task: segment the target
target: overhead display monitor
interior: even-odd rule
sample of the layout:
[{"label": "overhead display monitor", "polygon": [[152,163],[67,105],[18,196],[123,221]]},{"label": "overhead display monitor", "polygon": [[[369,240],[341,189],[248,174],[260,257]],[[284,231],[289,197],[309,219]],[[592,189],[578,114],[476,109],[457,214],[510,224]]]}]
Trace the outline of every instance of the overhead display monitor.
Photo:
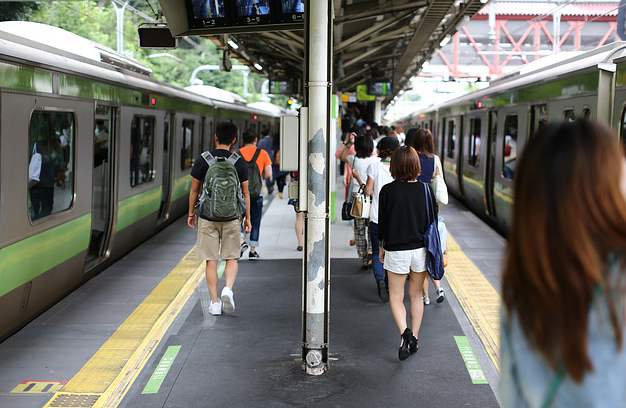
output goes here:
[{"label": "overhead display monitor", "polygon": [[375,96],[388,96],[392,94],[392,82],[389,80],[368,80],[368,94]]},{"label": "overhead display monitor", "polygon": [[305,0],[159,0],[172,33],[175,36],[195,35],[232,34],[263,31],[296,30],[304,28]]},{"label": "overhead display monitor", "polygon": [[275,78],[270,80],[269,85],[269,94],[285,94],[289,95],[293,94],[293,80],[284,78],[279,79]]},{"label": "overhead display monitor", "polygon": [[187,0],[188,14],[190,22],[190,28],[213,27],[220,27],[228,25],[226,5],[224,0]]},{"label": "overhead display monitor", "polygon": [[269,23],[272,21],[272,7],[270,4],[270,0],[234,0],[236,12],[236,24],[251,25]]},{"label": "overhead display monitor", "polygon": [[280,0],[282,16],[283,16],[282,21],[287,22],[293,22],[303,20],[304,12],[304,5],[303,0]]}]

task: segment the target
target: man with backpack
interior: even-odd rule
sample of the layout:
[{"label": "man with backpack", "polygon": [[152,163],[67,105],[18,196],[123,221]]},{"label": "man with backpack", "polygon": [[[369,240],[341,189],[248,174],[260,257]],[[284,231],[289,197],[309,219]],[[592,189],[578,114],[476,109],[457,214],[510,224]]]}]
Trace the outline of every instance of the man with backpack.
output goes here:
[{"label": "man with backpack", "polygon": [[[212,301],[208,311],[213,315],[221,315],[222,310],[226,313],[233,313],[235,309],[234,297],[232,289],[236,279],[240,254],[240,244],[239,240],[241,220],[243,216],[245,233],[251,230],[250,213],[250,197],[248,189],[248,167],[239,154],[229,152],[237,140],[237,127],[228,121],[217,124],[215,138],[215,150],[203,153],[196,159],[191,172],[192,184],[189,199],[188,226],[194,228],[198,222],[198,253],[201,260],[206,260],[206,278],[210,295]],[[226,260],[225,275],[226,285],[218,298],[218,283],[217,266],[220,258]]]},{"label": "man with backpack", "polygon": [[[257,146],[257,137],[255,133],[251,131],[245,131],[242,136],[244,145],[238,152],[246,160],[248,167],[248,184],[250,196],[250,209],[251,223],[249,259],[259,259],[259,254],[255,251],[258,245],[263,205],[262,189],[263,179],[271,179],[272,175],[272,161],[268,153],[263,149]],[[249,245],[244,240],[241,245],[241,257]]]}]

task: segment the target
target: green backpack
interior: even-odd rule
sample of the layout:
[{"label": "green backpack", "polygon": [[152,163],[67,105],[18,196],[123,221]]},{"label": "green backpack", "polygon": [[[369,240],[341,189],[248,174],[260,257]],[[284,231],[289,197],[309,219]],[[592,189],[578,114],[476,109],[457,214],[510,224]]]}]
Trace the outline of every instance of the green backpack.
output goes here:
[{"label": "green backpack", "polygon": [[[260,170],[257,164],[257,160],[260,154],[261,149],[257,147],[257,149],[251,160],[252,161],[246,161],[248,165],[248,186],[251,202],[256,200],[261,195],[262,187],[263,182],[260,174]],[[243,157],[243,156],[239,150],[239,154]]]},{"label": "green backpack", "polygon": [[216,158],[208,152],[203,152],[202,156],[209,166],[204,179],[202,194],[198,204],[198,214],[203,218],[213,221],[223,222],[238,219],[242,216],[245,207],[245,203],[241,189],[239,178],[235,165],[240,156],[234,153],[228,158],[220,157]]}]

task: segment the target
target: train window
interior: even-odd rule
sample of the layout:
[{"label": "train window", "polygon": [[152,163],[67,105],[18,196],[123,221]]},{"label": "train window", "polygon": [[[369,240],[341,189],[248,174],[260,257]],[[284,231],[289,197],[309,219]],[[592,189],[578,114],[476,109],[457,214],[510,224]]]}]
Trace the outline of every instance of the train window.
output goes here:
[{"label": "train window", "polygon": [[192,167],[193,159],[193,149],[194,131],[195,121],[188,119],[183,119],[182,123],[181,142],[181,170],[185,170]]},{"label": "train window", "polygon": [[622,112],[620,128],[620,135],[622,146],[626,151],[626,107],[624,107]]},{"label": "train window", "polygon": [[28,208],[29,216],[32,221],[69,209],[72,205],[74,194],[75,119],[73,112],[65,112],[41,110],[34,110],[31,116],[29,127],[29,149]]},{"label": "train window", "polygon": [[134,115],[131,125],[130,166],[130,181],[131,187],[141,185],[154,179],[154,162],[153,164],[154,150],[155,118],[151,116]]},{"label": "train window", "polygon": [[516,114],[510,114],[505,116],[504,124],[503,165],[503,169],[502,174],[505,179],[513,179],[515,168],[517,149],[518,123],[518,118]]},{"label": "train window", "polygon": [[563,111],[563,116],[564,120],[570,122],[575,120],[575,113],[573,109],[567,109]]},{"label": "train window", "polygon": [[583,109],[581,113],[581,117],[584,119],[591,119],[591,109],[587,107]]},{"label": "train window", "polygon": [[532,125],[531,132],[530,136],[533,137],[537,132],[539,130],[546,125],[548,121],[547,110],[547,104],[542,104],[540,105],[533,105],[531,112],[531,121]]},{"label": "train window", "polygon": [[450,120],[448,121],[447,138],[447,157],[452,158],[454,158],[455,152],[456,137],[455,130],[455,122],[454,120]]},{"label": "train window", "polygon": [[472,118],[469,122],[469,129],[470,133],[469,138],[469,149],[468,164],[474,167],[478,167],[480,163],[481,141],[481,119],[477,118]]}]

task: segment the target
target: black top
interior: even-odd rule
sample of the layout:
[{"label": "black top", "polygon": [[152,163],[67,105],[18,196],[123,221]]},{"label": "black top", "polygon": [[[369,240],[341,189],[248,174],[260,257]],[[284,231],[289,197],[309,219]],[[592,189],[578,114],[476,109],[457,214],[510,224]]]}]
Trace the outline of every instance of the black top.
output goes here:
[{"label": "black top", "polygon": [[[191,173],[192,177],[203,182],[209,167],[208,164],[204,158],[200,154],[195,161]],[[240,182],[248,181],[248,171],[247,164],[244,158],[242,156],[235,164],[236,169],[239,177]],[[227,158],[231,156],[232,153],[230,151],[222,149],[217,149],[210,152],[214,157],[223,157]]]},{"label": "black top", "polygon": [[[432,215],[427,215],[426,202],[426,195],[424,183],[418,181],[411,183],[396,180],[382,187],[379,197],[378,236],[385,250],[392,251],[410,250],[424,247],[423,235],[432,219]],[[426,185],[430,192],[430,208],[435,208],[434,194],[430,185]]]}]

